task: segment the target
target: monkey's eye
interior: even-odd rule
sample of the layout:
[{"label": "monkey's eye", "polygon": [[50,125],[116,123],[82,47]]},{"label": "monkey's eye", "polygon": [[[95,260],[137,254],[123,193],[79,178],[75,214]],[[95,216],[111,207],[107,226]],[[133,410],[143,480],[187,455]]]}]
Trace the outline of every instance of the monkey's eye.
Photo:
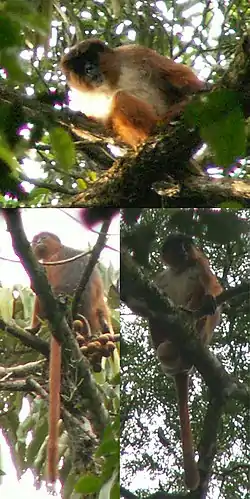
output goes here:
[{"label": "monkey's eye", "polygon": [[84,66],[85,72],[85,74],[88,79],[95,82],[96,83],[100,83],[104,80],[103,79],[102,75],[97,65],[92,63],[89,61],[85,63],[85,68]]},{"label": "monkey's eye", "polygon": [[181,245],[181,251],[184,257],[186,258],[188,255],[188,249],[187,245],[183,242]]},{"label": "monkey's eye", "polygon": [[91,76],[93,72],[94,72],[96,67],[93,63],[89,62],[86,62],[85,67],[85,72],[87,76]]}]

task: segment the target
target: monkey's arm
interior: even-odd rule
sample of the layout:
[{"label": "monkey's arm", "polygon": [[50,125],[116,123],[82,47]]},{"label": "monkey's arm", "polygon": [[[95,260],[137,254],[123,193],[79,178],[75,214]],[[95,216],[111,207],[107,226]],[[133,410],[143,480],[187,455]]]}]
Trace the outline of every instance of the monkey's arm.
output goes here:
[{"label": "monkey's arm", "polygon": [[194,311],[202,308],[203,316],[196,321],[196,329],[200,334],[202,341],[206,344],[210,342],[214,330],[220,322],[221,316],[221,307],[217,307],[215,297],[222,293],[223,289],[217,278],[212,272],[209,265],[209,262],[202,252],[197,251],[197,255],[198,255],[196,264],[199,269],[197,283],[187,304],[187,308]]},{"label": "monkey's arm", "polygon": [[211,297],[216,297],[217,296],[222,293],[223,289],[217,278],[211,270],[208,259],[198,250],[196,250],[196,267],[198,271],[198,277],[196,285],[188,301],[187,306],[192,310],[197,310],[203,305],[205,297],[210,297],[206,300],[211,303],[211,311],[208,310],[208,314],[213,314],[216,310],[216,303],[214,299],[214,310],[213,307],[213,301]]},{"label": "monkey's arm", "polygon": [[113,101],[112,108],[109,120],[109,124],[120,138],[126,143],[134,147],[147,139],[159,119],[150,104],[144,102],[126,91],[120,90],[115,95]]}]

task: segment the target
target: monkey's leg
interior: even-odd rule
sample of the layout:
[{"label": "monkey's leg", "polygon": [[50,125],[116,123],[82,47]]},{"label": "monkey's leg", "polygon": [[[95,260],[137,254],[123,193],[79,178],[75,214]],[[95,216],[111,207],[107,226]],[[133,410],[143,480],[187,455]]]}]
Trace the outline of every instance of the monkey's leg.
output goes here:
[{"label": "monkey's leg", "polygon": [[51,340],[50,361],[49,371],[50,375],[49,382],[49,430],[47,454],[48,464],[48,471],[47,475],[48,479],[48,483],[55,484],[57,477],[58,449],[58,436],[59,430],[60,408],[60,397],[61,375],[61,347],[54,337],[52,336]]},{"label": "monkey's leg", "polygon": [[194,457],[194,450],[192,434],[189,416],[188,403],[188,389],[189,377],[187,373],[180,373],[175,376],[176,387],[178,400],[180,421],[181,433],[181,437],[183,452],[183,456],[185,476],[185,482],[188,489],[194,490],[198,487],[200,479],[199,474],[196,463]]},{"label": "monkey's leg", "polygon": [[118,91],[115,96],[113,102],[113,107],[111,113],[110,123],[116,134],[126,143],[134,147],[147,139],[156,124],[158,119],[150,105],[142,101],[136,97],[124,91]]}]

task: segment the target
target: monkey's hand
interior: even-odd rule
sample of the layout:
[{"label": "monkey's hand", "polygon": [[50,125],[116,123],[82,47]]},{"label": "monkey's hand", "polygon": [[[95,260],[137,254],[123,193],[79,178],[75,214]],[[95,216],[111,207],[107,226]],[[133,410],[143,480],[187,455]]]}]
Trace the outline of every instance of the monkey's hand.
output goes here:
[{"label": "monkey's hand", "polygon": [[24,330],[32,334],[37,334],[41,326],[41,323],[37,324],[36,326],[32,327],[32,326],[24,328],[26,329]]},{"label": "monkey's hand", "polygon": [[215,297],[209,294],[208,294],[204,296],[202,306],[199,310],[195,312],[195,315],[200,317],[210,315],[214,315],[218,307],[217,302]]}]

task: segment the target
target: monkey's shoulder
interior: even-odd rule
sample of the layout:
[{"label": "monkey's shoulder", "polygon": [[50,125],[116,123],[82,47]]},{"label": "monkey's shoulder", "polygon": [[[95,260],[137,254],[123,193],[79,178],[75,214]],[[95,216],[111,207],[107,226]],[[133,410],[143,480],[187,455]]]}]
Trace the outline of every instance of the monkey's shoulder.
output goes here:
[{"label": "monkey's shoulder", "polygon": [[162,55],[150,48],[134,44],[118,47],[116,50],[122,59],[121,69],[123,67],[134,69],[133,72],[139,72],[142,78],[140,83],[143,83],[143,78],[147,80],[152,85],[156,87],[159,92],[162,92],[165,98],[169,102],[173,102],[180,99],[181,95],[191,93],[201,89],[205,86],[204,82],[200,80],[189,66],[176,62],[172,59],[164,55]]}]

